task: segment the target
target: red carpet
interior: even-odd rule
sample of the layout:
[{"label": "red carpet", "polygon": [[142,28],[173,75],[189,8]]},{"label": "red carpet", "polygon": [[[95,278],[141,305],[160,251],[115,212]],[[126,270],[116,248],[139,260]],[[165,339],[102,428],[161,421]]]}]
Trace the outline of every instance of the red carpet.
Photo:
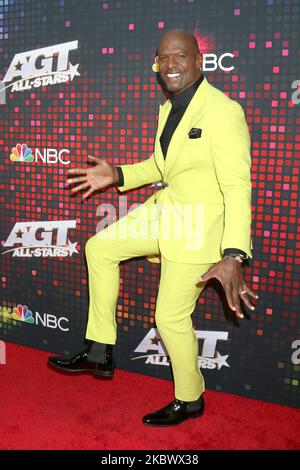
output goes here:
[{"label": "red carpet", "polygon": [[143,415],[163,406],[172,400],[173,386],[171,382],[124,371],[116,370],[114,379],[110,381],[97,380],[88,375],[67,376],[53,371],[46,366],[48,353],[13,344],[7,342],[7,365],[0,365],[1,389],[0,414],[1,430],[0,448],[4,450],[11,449],[110,449],[176,450],[199,449],[300,449],[300,410],[211,391],[206,392],[206,413],[202,418],[187,421],[177,427],[158,429],[144,426],[141,421]]}]

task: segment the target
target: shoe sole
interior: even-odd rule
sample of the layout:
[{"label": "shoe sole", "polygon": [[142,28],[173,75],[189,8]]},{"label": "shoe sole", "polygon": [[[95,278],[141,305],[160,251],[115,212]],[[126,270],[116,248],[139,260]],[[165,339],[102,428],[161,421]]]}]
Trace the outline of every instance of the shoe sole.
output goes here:
[{"label": "shoe sole", "polygon": [[102,377],[107,378],[112,378],[115,372],[111,371],[103,371],[95,370],[95,371],[87,369],[71,369],[62,367],[57,365],[50,362],[48,362],[49,365],[57,370],[73,374],[80,373],[89,373],[93,375],[95,379],[96,378]]}]

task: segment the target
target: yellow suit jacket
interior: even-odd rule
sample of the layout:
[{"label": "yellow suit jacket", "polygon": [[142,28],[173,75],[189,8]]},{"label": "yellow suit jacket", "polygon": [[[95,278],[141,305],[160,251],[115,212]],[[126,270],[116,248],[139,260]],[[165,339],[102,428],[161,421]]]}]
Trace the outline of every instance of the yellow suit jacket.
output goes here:
[{"label": "yellow suit jacket", "polygon": [[[172,261],[191,263],[214,263],[222,259],[222,253],[225,248],[239,248],[252,257],[251,222],[251,184],[250,173],[251,165],[249,132],[242,107],[204,79],[189,104],[171,139],[165,160],[164,159],[159,140],[171,108],[170,99],[160,106],[158,125],[154,153],[146,160],[135,164],[121,165],[124,177],[124,185],[117,189],[124,191],[154,182],[162,182],[167,185],[154,193],[142,204],[150,209],[147,219],[158,218],[158,241],[160,251],[164,257]],[[201,138],[190,139],[188,133],[193,128],[201,129]]]}]

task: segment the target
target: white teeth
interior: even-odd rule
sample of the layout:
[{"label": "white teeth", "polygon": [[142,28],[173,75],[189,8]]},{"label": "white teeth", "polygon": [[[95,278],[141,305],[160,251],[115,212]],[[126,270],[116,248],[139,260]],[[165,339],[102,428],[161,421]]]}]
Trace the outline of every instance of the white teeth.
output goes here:
[{"label": "white teeth", "polygon": [[174,74],[167,74],[167,77],[170,78],[174,78],[179,76],[181,74],[177,73],[172,73]]}]

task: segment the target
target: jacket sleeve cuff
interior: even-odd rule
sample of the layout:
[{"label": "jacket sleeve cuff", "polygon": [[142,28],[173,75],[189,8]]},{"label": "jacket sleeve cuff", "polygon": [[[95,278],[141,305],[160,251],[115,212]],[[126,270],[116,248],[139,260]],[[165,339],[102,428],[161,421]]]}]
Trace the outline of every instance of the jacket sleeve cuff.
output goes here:
[{"label": "jacket sleeve cuff", "polygon": [[121,167],[116,166],[118,167],[116,167],[118,174],[118,183],[117,181],[116,186],[123,186],[124,184],[124,177],[123,172],[121,168]]}]

